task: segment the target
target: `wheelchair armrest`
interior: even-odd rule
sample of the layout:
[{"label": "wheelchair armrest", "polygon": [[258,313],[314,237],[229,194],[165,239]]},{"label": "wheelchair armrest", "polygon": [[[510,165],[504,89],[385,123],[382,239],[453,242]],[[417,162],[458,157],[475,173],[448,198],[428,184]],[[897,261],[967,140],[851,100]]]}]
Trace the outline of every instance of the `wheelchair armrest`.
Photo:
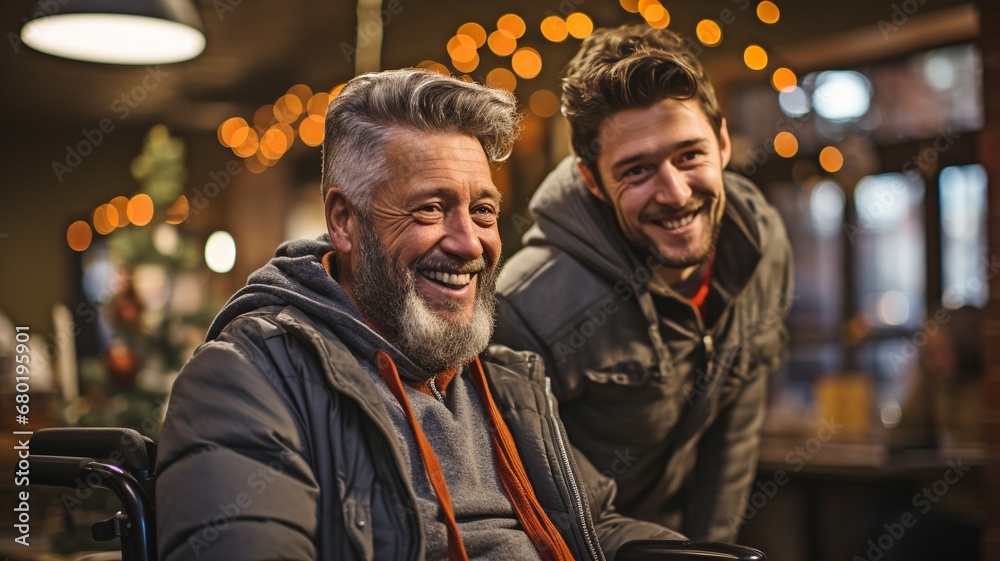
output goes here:
[{"label": "wheelchair armrest", "polygon": [[766,556],[760,551],[749,547],[713,542],[697,542],[673,540],[636,540],[625,543],[619,548],[615,557],[615,561],[704,561],[708,560],[729,561],[766,561]]},{"label": "wheelchair armrest", "polygon": [[132,429],[111,427],[107,428],[69,427],[67,428],[48,428],[37,431],[32,437],[30,443],[31,453],[40,455],[89,457],[102,461],[108,461],[131,472],[145,471],[152,472],[155,464],[156,445],[152,440]]}]

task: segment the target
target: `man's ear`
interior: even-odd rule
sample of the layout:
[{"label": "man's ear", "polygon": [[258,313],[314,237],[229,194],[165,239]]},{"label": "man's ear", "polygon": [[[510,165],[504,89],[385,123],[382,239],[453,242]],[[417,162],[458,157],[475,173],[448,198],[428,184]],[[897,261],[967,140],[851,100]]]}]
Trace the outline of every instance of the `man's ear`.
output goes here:
[{"label": "man's ear", "polygon": [[582,160],[578,159],[577,164],[579,170],[583,178],[588,191],[604,203],[611,204],[607,197],[588,166],[584,164]]},{"label": "man's ear", "polygon": [[327,194],[325,202],[326,222],[332,244],[338,254],[345,255],[352,251],[355,228],[355,219],[353,215],[353,209],[343,194],[337,188],[331,188]]},{"label": "man's ear", "polygon": [[720,152],[723,169],[729,164],[732,152],[732,147],[730,137],[728,132],[726,120],[723,118],[720,125],[719,138]]}]

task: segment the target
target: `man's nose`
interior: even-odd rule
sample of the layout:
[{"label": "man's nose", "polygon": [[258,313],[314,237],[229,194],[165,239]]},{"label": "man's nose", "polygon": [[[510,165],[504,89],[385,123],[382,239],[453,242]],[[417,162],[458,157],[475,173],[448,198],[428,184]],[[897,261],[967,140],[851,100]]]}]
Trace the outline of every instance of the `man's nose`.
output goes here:
[{"label": "man's nose", "polygon": [[658,203],[666,206],[677,207],[683,207],[692,196],[692,190],[688,184],[684,174],[675,168],[672,164],[668,162],[662,165],[657,173],[658,179],[656,192],[653,199]]},{"label": "man's nose", "polygon": [[445,228],[444,236],[440,245],[442,250],[465,260],[470,261],[477,259],[483,254],[483,246],[479,234],[480,229],[474,222],[470,214],[466,212],[456,212],[447,218],[444,224]]}]

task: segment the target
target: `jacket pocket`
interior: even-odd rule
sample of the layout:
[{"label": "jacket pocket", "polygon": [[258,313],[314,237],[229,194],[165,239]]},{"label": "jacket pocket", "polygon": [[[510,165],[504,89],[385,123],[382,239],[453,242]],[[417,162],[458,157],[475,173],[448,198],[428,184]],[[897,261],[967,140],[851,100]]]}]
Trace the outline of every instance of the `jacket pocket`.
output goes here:
[{"label": "jacket pocket", "polygon": [[650,364],[635,360],[628,360],[597,370],[588,368],[583,370],[583,374],[588,381],[597,384],[611,384],[623,386],[639,386],[647,384],[650,380],[658,374],[658,367],[655,363]]}]

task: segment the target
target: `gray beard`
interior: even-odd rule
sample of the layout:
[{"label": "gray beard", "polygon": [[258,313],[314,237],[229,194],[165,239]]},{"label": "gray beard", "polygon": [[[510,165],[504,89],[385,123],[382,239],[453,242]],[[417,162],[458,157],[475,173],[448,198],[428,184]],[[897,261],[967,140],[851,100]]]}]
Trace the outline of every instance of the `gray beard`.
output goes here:
[{"label": "gray beard", "polygon": [[[369,218],[358,216],[357,269],[353,272],[352,293],[360,310],[372,327],[430,376],[467,363],[484,350],[488,344],[493,330],[496,304],[495,289],[499,268],[498,263],[487,263],[485,268],[478,276],[472,318],[467,322],[450,322],[439,317],[427,305],[416,290],[415,272],[391,257],[385,251]],[[468,263],[452,258],[457,268]],[[456,309],[465,305],[460,302],[454,302]]]}]

